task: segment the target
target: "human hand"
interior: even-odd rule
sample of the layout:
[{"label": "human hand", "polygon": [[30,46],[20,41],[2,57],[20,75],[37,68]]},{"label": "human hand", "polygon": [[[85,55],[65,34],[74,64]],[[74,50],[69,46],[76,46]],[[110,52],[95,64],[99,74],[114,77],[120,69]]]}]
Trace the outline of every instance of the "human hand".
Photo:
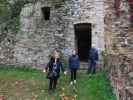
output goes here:
[{"label": "human hand", "polygon": [[67,71],[65,71],[64,74],[67,75]]},{"label": "human hand", "polygon": [[44,68],[43,72],[45,73],[46,71]]}]

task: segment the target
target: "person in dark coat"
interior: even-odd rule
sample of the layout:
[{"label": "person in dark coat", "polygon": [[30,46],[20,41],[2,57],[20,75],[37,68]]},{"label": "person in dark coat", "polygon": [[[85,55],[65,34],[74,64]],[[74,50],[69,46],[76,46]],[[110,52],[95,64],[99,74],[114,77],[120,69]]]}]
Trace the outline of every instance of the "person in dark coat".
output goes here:
[{"label": "person in dark coat", "polygon": [[49,80],[49,90],[56,89],[57,82],[59,77],[60,77],[60,71],[61,69],[64,73],[64,67],[63,69],[62,63],[60,59],[59,54],[58,52],[54,52],[54,54],[50,59],[50,60],[47,65],[46,70],[47,71],[48,69],[48,73],[47,77]]},{"label": "person in dark coat", "polygon": [[89,64],[88,73],[89,74],[90,73],[94,74],[96,71],[96,66],[98,59],[98,50],[94,47],[96,46],[92,46],[92,47],[89,51],[88,64]]},{"label": "person in dark coat", "polygon": [[77,54],[76,50],[73,50],[72,54],[69,58],[69,68],[71,72],[71,80],[70,84],[73,85],[71,84],[76,83],[76,75],[78,68],[79,70],[80,65],[79,56]]}]

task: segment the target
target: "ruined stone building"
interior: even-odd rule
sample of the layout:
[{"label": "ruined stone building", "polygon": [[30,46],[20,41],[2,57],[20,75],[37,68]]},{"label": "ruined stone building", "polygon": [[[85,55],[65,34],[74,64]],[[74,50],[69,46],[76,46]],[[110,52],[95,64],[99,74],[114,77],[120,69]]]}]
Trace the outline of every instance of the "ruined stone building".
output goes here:
[{"label": "ruined stone building", "polygon": [[[133,100],[133,57],[133,0],[36,0],[36,2],[32,3],[25,4],[21,11],[20,16],[20,30],[16,36],[11,35],[7,35],[5,40],[1,41],[0,46],[1,44],[0,61],[1,63],[16,64],[16,63],[23,64],[44,64],[46,63],[51,52],[56,49],[60,51],[65,54],[75,48],[77,49],[81,61],[87,61],[87,54],[90,47],[94,44],[98,49],[100,54],[104,52],[105,61],[110,77],[113,86],[117,95],[117,100]],[[15,40],[14,45],[11,41],[12,39]],[[10,42],[7,38],[11,39]]]},{"label": "ruined stone building", "polygon": [[30,63],[36,62],[37,63],[43,63],[48,60],[47,59],[50,53],[55,49],[57,49],[61,51],[74,49],[74,48],[78,49],[78,50],[81,60],[87,60],[87,55],[88,51],[92,44],[95,44],[98,49],[99,47],[99,50],[104,50],[104,17],[105,13],[104,8],[104,1],[102,0],[49,0],[37,0],[39,1],[34,4],[29,4],[25,5],[21,12],[20,17],[21,28],[20,32],[20,36],[17,37],[19,41],[16,45],[14,51],[15,49],[15,54],[13,55],[17,58],[17,62]]}]

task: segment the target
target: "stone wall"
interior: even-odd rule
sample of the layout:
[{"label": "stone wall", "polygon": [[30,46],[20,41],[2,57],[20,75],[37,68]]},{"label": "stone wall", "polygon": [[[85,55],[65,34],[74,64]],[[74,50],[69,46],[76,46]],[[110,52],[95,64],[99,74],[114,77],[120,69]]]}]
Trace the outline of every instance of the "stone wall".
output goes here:
[{"label": "stone wall", "polygon": [[16,42],[15,35],[15,34],[10,31],[11,32],[7,31],[9,32],[5,31],[1,31],[0,34],[0,64],[11,64],[15,63],[14,54],[14,47]]},{"label": "stone wall", "polygon": [[115,55],[111,54],[106,57],[106,58],[108,62],[107,64],[108,68],[108,73],[110,77],[111,83],[114,89],[114,91],[117,97],[117,100],[132,100],[133,98],[133,66],[132,68],[133,64],[132,61],[133,59],[128,56],[125,54],[116,54],[118,55],[114,54]]},{"label": "stone wall", "polygon": [[[133,58],[133,29],[131,23],[131,17],[130,13],[132,12],[130,3],[124,0],[36,0],[37,2],[26,4],[22,10],[20,16],[20,20],[21,26],[20,30],[18,34],[13,33],[9,30],[0,33],[0,64],[17,64],[15,63],[24,64],[45,64],[48,60],[50,54],[54,49],[58,49],[63,52],[65,48],[70,50],[76,47],[74,31],[74,25],[81,23],[92,23],[92,44],[95,44],[98,49],[103,51],[105,46],[105,61],[108,67],[107,68],[114,91],[117,95],[118,100],[133,100],[133,62],[132,64]],[[42,13],[41,8],[43,7],[50,7],[51,11],[50,12],[50,20],[45,20]],[[131,2],[133,0],[127,0]]]},{"label": "stone wall", "polygon": [[[133,62],[132,64],[133,58],[133,47],[132,49],[133,44],[132,39],[133,41],[133,32],[132,28],[130,24],[130,15],[128,1],[123,0],[111,0],[105,2],[106,7],[105,24],[105,34],[106,52],[106,63],[108,67],[108,71],[112,85],[114,88],[114,92],[115,92],[117,96],[117,100],[132,100],[133,98],[133,73]],[[115,9],[114,5],[117,3],[115,2],[119,3]]]},{"label": "stone wall", "polygon": [[[14,50],[15,54],[14,54],[17,63],[29,63],[27,64],[36,63],[41,64],[46,63],[50,54],[54,49],[59,49],[61,52],[65,49],[71,50],[71,49],[76,47],[74,31],[74,25],[80,23],[91,23],[92,25],[92,44],[95,44],[99,50],[104,50],[104,7],[103,3],[104,4],[103,0],[55,0],[57,1],[49,0],[38,0],[38,2],[25,5],[21,12],[20,19],[21,25],[21,29],[17,37],[18,42],[15,46]],[[45,20],[42,13],[41,8],[43,7],[50,7],[50,20]]]}]

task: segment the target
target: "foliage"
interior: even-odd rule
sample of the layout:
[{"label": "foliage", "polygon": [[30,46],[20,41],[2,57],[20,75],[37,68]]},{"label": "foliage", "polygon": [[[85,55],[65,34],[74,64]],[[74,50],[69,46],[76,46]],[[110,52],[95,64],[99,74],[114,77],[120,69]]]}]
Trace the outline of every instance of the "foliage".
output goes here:
[{"label": "foliage", "polygon": [[108,53],[106,48],[105,50],[101,52],[101,54],[103,58],[103,63],[104,61],[103,67],[106,67],[107,66],[107,62],[108,58],[107,60]]},{"label": "foliage", "polygon": [[24,6],[25,4],[30,3],[36,0],[0,0],[0,26],[4,24],[4,30],[5,28],[5,27],[10,30],[11,30],[16,33],[17,33],[17,32],[19,29],[19,17],[21,10]]}]

